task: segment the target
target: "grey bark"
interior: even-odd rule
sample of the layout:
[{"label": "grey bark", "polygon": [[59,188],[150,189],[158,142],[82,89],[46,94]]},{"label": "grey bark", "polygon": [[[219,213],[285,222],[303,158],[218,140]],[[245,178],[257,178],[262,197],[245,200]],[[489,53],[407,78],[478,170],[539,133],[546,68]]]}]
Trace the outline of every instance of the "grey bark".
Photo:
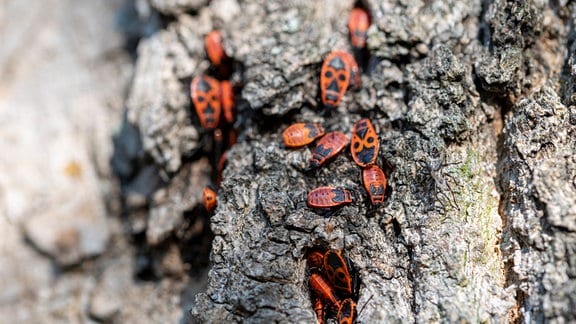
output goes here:
[{"label": "grey bark", "polygon": [[[230,15],[223,13],[220,0],[198,9],[192,0],[186,6],[194,11],[168,10],[175,15],[172,23],[140,44],[135,78],[128,102],[128,119],[140,129],[144,148],[169,183],[168,194],[178,193],[178,198],[155,201],[146,231],[149,244],[159,244],[183,222],[182,213],[199,202],[199,191],[209,176],[198,173],[194,182],[188,181],[191,165],[211,169],[193,156],[209,154],[208,135],[198,127],[189,98],[190,77],[207,72],[209,65],[203,53],[202,36],[214,27],[222,29],[227,52],[238,63],[234,78],[243,82],[237,124],[241,140],[228,151],[228,164],[218,194],[218,207],[210,222],[214,235],[207,291],[198,294],[190,312],[201,322],[245,321],[250,322],[314,322],[307,284],[305,252],[316,245],[344,250],[357,269],[361,280],[359,322],[443,322],[569,321],[575,319],[576,182],[574,88],[574,4],[561,1],[364,1],[373,18],[367,45],[372,57],[362,77],[363,85],[359,93],[348,92],[335,112],[323,113],[317,96],[319,72],[323,57],[333,49],[350,50],[345,22],[353,1],[251,1],[227,1],[234,9]],[[348,133],[360,116],[370,116],[378,130],[381,147],[378,163],[385,168],[390,187],[384,206],[370,209],[359,170],[346,151],[313,175],[305,172],[311,149],[288,150],[281,145],[281,130],[296,121],[321,122],[328,130]],[[320,185],[342,186],[354,190],[356,201],[327,217],[305,206],[307,192]],[[156,8],[169,8],[171,1],[154,1]]]}]

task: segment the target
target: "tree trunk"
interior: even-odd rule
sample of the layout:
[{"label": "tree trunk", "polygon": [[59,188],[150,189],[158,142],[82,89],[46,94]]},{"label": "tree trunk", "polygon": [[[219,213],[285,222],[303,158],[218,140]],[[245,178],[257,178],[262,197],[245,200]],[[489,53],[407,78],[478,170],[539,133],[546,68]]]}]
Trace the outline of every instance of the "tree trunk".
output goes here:
[{"label": "tree trunk", "polygon": [[[192,77],[212,72],[203,50],[203,35],[215,28],[222,31],[226,52],[236,62],[232,80],[243,87],[237,99],[239,142],[227,151],[228,162],[218,192],[218,207],[209,221],[214,234],[207,291],[197,295],[191,313],[201,322],[313,322],[316,317],[310,302],[305,254],[314,247],[340,249],[352,262],[361,280],[358,304],[360,322],[442,322],[576,321],[576,181],[576,111],[573,107],[575,64],[573,23],[576,4],[563,1],[361,1],[371,14],[367,53],[360,62],[362,66],[362,88],[356,92],[348,91],[337,109],[322,108],[318,84],[323,58],[334,49],[351,51],[346,23],[353,1],[311,1],[223,0],[210,3],[158,0],[151,2],[175,20],[139,45],[136,73],[128,103],[128,118],[140,131],[144,148],[169,183],[165,199],[154,200],[148,221],[147,240],[152,245],[158,245],[184,222],[183,212],[199,204],[203,185],[209,181],[211,165],[202,156],[211,156],[211,133],[201,129],[190,101],[189,85]],[[362,183],[361,170],[351,159],[349,148],[314,173],[306,172],[312,148],[290,149],[283,147],[281,131],[294,122],[319,122],[329,131],[341,131],[349,135],[355,121],[369,116],[378,130],[380,149],[377,162],[384,170],[389,181],[384,205],[372,207]],[[345,187],[354,193],[354,202],[325,215],[306,205],[308,191],[326,185]]]}]

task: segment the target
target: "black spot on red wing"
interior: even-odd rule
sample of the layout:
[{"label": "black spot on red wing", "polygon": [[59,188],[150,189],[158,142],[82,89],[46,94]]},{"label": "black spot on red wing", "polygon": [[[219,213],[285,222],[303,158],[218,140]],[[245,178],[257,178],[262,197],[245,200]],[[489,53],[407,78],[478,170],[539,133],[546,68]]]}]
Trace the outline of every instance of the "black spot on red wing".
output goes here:
[{"label": "black spot on red wing", "polygon": [[334,194],[334,198],[331,200],[336,203],[344,202],[345,200],[345,195],[343,191],[339,189],[333,189],[332,191]]},{"label": "black spot on red wing", "polygon": [[331,59],[328,65],[328,66],[332,67],[337,70],[345,70],[345,65],[343,60],[339,57],[333,57],[335,58]]},{"label": "black spot on red wing", "polygon": [[325,77],[330,78],[332,77],[332,72],[331,71],[327,71],[325,74]]},{"label": "black spot on red wing", "polygon": [[380,185],[376,186],[373,184],[371,184],[370,187],[370,193],[371,191],[372,195],[377,196],[384,195],[384,186]]},{"label": "black spot on red wing", "polygon": [[198,96],[197,95],[196,100],[200,103],[204,102],[205,99],[204,96]]},{"label": "black spot on red wing", "polygon": [[338,77],[338,78],[340,81],[344,81],[346,80],[346,76],[344,74],[340,74]]},{"label": "black spot on red wing", "polygon": [[343,259],[336,252],[332,251],[327,251],[324,257],[325,263],[327,265],[335,269],[344,266]]},{"label": "black spot on red wing", "polygon": [[354,148],[357,149],[360,145],[360,143],[359,142],[355,142],[354,144]]},{"label": "black spot on red wing", "polygon": [[364,126],[366,125],[363,122],[363,127],[358,127],[356,130],[356,132],[360,138],[364,139],[368,131],[368,128]]},{"label": "black spot on red wing", "polygon": [[355,36],[361,39],[364,39],[365,38],[367,33],[358,29],[356,29],[354,33]]},{"label": "black spot on red wing", "polygon": [[204,108],[204,113],[207,114],[214,114],[215,112],[215,111],[211,104],[207,104],[205,110]]},{"label": "black spot on red wing", "polygon": [[197,86],[197,89],[203,92],[209,92],[211,89],[211,87],[209,83],[203,79],[200,79]]},{"label": "black spot on red wing", "polygon": [[339,91],[338,82],[337,84],[336,80],[332,80],[329,84],[327,88],[327,90],[329,90],[337,92]]},{"label": "black spot on red wing", "polygon": [[368,163],[371,162],[375,155],[375,147],[371,147],[373,148],[365,148],[360,152],[357,155],[358,158],[360,162],[364,163]]},{"label": "black spot on red wing", "polygon": [[309,130],[309,136],[312,137],[316,137],[318,134],[316,130],[316,129],[315,125],[311,124],[305,124],[305,126],[304,127]]},{"label": "black spot on red wing", "polygon": [[333,285],[336,290],[343,291],[347,293],[345,294],[351,294],[351,284],[348,279],[347,281],[348,275],[344,271],[344,270],[340,268],[341,269],[336,269],[334,278],[333,279]]},{"label": "black spot on red wing", "polygon": [[332,151],[332,148],[328,147],[329,148],[324,147],[324,145],[320,145],[315,148],[313,156],[317,156],[321,157],[318,159],[324,158],[330,155]]},{"label": "black spot on red wing", "polygon": [[365,140],[369,143],[373,143],[375,139],[373,138],[375,137],[369,137]]},{"label": "black spot on red wing", "polygon": [[326,100],[333,101],[334,103],[337,99],[338,101],[338,93],[336,92],[337,93],[330,91],[326,93]]}]

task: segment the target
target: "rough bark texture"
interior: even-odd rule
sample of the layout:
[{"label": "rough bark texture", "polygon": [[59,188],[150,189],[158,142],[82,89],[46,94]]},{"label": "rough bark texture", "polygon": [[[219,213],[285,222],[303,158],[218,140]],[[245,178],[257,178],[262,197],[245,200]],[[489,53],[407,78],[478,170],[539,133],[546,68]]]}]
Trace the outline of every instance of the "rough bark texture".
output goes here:
[{"label": "rough bark texture", "polygon": [[[239,14],[227,21],[216,18],[212,4],[195,15],[176,15],[176,21],[140,46],[141,62],[131,96],[130,113],[144,135],[145,148],[169,174],[180,168],[182,156],[208,136],[197,128],[185,88],[190,77],[206,71],[200,36],[212,26],[201,23],[211,21],[223,31],[227,52],[239,63],[236,77],[243,81],[239,114],[240,143],[230,149],[216,213],[210,220],[214,235],[207,292],[197,296],[191,313],[201,321],[314,321],[307,285],[305,252],[315,246],[343,249],[360,273],[360,322],[386,321],[391,322],[545,320],[573,318],[574,262],[574,169],[574,114],[569,106],[573,87],[573,56],[565,57],[570,43],[572,6],[546,1],[511,2],[499,1],[428,2],[424,1],[363,2],[374,19],[368,37],[369,61],[364,63],[363,85],[359,93],[348,92],[336,111],[324,112],[317,97],[319,70],[323,57],[332,49],[350,50],[345,20],[353,2],[265,1],[238,2]],[[381,146],[379,161],[390,180],[386,203],[377,209],[369,208],[359,170],[346,151],[314,174],[304,172],[310,158],[310,149],[288,150],[281,145],[280,131],[294,121],[321,122],[328,130],[348,132],[361,116],[370,116],[377,127]],[[342,186],[355,191],[357,201],[327,216],[305,206],[307,192],[320,185]],[[167,98],[150,107],[139,93],[152,94],[137,81],[145,78],[156,84],[154,96]],[[199,134],[191,143],[186,134]],[[177,49],[191,43],[186,53]]]},{"label": "rough bark texture", "polygon": [[[332,49],[349,50],[345,17],[353,2],[245,1],[238,4],[240,14],[228,21],[212,19],[223,32],[227,51],[239,64],[236,77],[243,80],[239,116],[240,143],[231,148],[219,193],[219,206],[210,221],[214,236],[207,292],[197,295],[191,313],[201,321],[293,322],[314,320],[307,285],[305,252],[316,246],[343,249],[361,275],[359,322],[392,322],[546,320],[574,319],[574,279],[575,218],[574,113],[571,108],[574,78],[573,55],[565,56],[572,42],[573,4],[542,1],[495,1],[442,2],[410,1],[386,2],[364,1],[374,20],[368,37],[369,61],[364,63],[363,85],[359,93],[348,92],[336,111],[324,112],[317,97],[319,70],[323,57]],[[195,16],[181,15],[167,28],[142,44],[139,53],[145,62],[137,71],[129,109],[147,118],[145,124],[134,118],[146,141],[154,144],[145,148],[169,174],[179,168],[188,134],[199,134],[188,148],[197,147],[207,135],[198,130],[184,90],[190,77],[205,72],[201,46],[188,47],[187,57],[179,57],[177,49],[188,44],[199,44],[212,8],[208,7]],[[347,151],[314,174],[305,172],[311,149],[288,150],[281,145],[280,131],[294,121],[321,122],[329,131],[348,131],[361,116],[370,116],[378,129],[381,147],[378,163],[383,166],[390,182],[385,205],[370,209],[358,169]],[[354,190],[356,201],[327,216],[305,206],[307,192],[320,185],[342,186]],[[152,107],[140,103],[141,78],[151,78],[162,90],[153,95],[168,99]],[[180,120],[165,127],[167,120]]]},{"label": "rough bark texture", "polygon": [[[106,180],[111,146],[94,149],[95,163],[86,154],[58,159],[46,170],[66,173],[49,184],[60,187],[41,208],[25,208],[15,182],[37,166],[24,164],[12,177],[0,174],[0,202],[3,258],[0,301],[0,317],[17,320],[132,322],[314,322],[317,318],[311,306],[305,255],[313,247],[342,249],[360,276],[358,322],[563,322],[576,320],[576,109],[576,56],[576,5],[563,0],[360,1],[372,14],[366,53],[361,53],[362,87],[358,92],[348,91],[337,109],[328,112],[320,105],[318,84],[322,59],[334,49],[351,51],[346,23],[354,1],[182,0],[136,0],[134,8],[149,23],[124,27],[146,37],[137,44],[134,76],[126,99],[126,119],[115,137],[111,165],[120,180],[102,194],[109,198],[122,189],[122,221],[104,215],[121,209],[98,199],[97,174]],[[212,181],[215,167],[212,134],[201,128],[190,101],[189,82],[195,76],[215,72],[204,55],[203,36],[212,29],[221,29],[227,54],[235,61],[231,80],[242,88],[237,99],[239,142],[227,151],[228,160],[218,192],[218,207],[210,218],[200,206],[203,187]],[[377,129],[381,146],[378,161],[389,178],[385,204],[372,208],[361,181],[361,169],[353,163],[349,148],[315,172],[307,172],[312,148],[288,149],[282,145],[281,130],[295,122],[319,122],[328,130],[348,133],[361,117],[370,117]],[[306,201],[309,190],[326,185],[346,187],[354,193],[355,202],[327,213],[308,208]],[[77,135],[70,130],[66,141],[50,139],[46,148],[71,146]],[[50,258],[39,258],[23,243],[22,235]],[[11,159],[0,159],[3,166],[20,159],[19,151],[8,146]],[[79,167],[96,163],[79,179]],[[76,203],[62,207],[62,199],[74,196]],[[55,122],[46,123],[58,130],[68,129]],[[28,266],[40,269],[34,273],[19,270]],[[53,280],[52,266],[63,274]],[[0,112],[16,121],[7,108]],[[12,137],[11,128],[1,128]]]}]

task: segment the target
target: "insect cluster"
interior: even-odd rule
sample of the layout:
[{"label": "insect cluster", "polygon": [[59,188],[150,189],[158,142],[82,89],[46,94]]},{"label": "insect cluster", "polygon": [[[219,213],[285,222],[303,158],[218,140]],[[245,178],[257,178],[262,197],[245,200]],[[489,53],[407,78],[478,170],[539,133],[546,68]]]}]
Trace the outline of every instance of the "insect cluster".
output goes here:
[{"label": "insect cluster", "polygon": [[[192,80],[190,86],[190,93],[191,99],[202,128],[211,133],[213,145],[213,157],[217,164],[215,180],[216,186],[219,184],[224,166],[226,162],[226,154],[225,149],[233,145],[236,141],[236,131],[233,126],[235,118],[235,90],[232,84],[228,79],[232,66],[232,61],[225,51],[222,42],[222,37],[220,31],[214,30],[206,35],[204,41],[206,54],[215,69],[216,78],[206,75],[195,76]],[[212,212],[217,206],[217,194],[213,186],[209,186],[203,189],[203,204],[207,211]]]},{"label": "insect cluster", "polygon": [[[363,183],[373,205],[377,205],[384,202],[387,180],[383,170],[376,164],[379,150],[379,142],[377,133],[370,119],[362,118],[356,122],[351,132],[351,155],[356,164],[362,168],[362,175]],[[317,169],[340,153],[350,143],[347,135],[338,131],[326,133],[323,125],[312,123],[295,123],[285,129],[282,135],[284,145],[289,148],[297,148],[306,146],[318,139],[315,147],[312,151],[312,158],[308,169],[312,170]],[[361,84],[360,71],[354,56],[347,52],[338,50],[330,53],[325,59],[322,66],[320,77],[320,94],[323,106],[328,109],[333,109],[338,105],[348,88],[359,88]],[[353,202],[353,195],[348,189],[336,187],[322,186],[311,191],[308,196],[308,206],[314,208],[332,208]],[[366,44],[366,33],[370,23],[369,14],[363,8],[354,8],[351,13],[349,23],[350,39],[354,50],[362,50]]]},{"label": "insect cluster", "polygon": [[[316,142],[308,169],[316,170],[332,159],[350,144],[352,158],[357,165],[362,168],[363,183],[372,204],[377,205],[384,201],[386,188],[386,177],[381,168],[376,165],[379,149],[378,135],[370,119],[363,118],[356,122],[351,132],[351,139],[347,134],[337,131],[327,132],[321,124],[302,122],[293,124],[283,131],[282,136],[285,148],[300,148]],[[217,31],[212,31],[205,38],[205,46],[206,54],[216,71],[216,77],[205,75],[197,76],[192,80],[190,88],[191,99],[202,128],[211,133],[214,144],[214,159],[217,163],[216,185],[219,184],[226,157],[225,149],[236,142],[236,134],[233,126],[235,115],[234,88],[228,79],[233,63],[222,46],[222,35]],[[307,254],[311,299],[319,322],[323,323],[328,319],[335,319],[340,323],[351,323],[355,321],[359,281],[350,261],[343,256],[341,251],[316,248]],[[361,71],[354,55],[342,50],[335,50],[327,55],[321,67],[320,82],[320,99],[325,109],[336,109],[348,89],[356,90],[361,88]],[[328,186],[321,186],[309,192],[307,202],[310,208],[329,209],[353,202],[355,198],[350,189]],[[351,45],[357,56],[365,52],[367,31],[370,25],[370,16],[366,10],[358,7],[353,9],[350,15],[348,27]],[[212,212],[217,206],[216,192],[212,187],[204,188],[203,202],[207,211]]]},{"label": "insect cluster", "polygon": [[336,318],[339,323],[353,323],[356,316],[356,304],[358,297],[358,277],[350,261],[342,255],[342,251],[332,250],[328,250],[324,251],[316,249],[311,251],[307,255],[308,269],[309,275],[309,284],[311,295],[311,301],[319,323],[324,323],[327,318]]},{"label": "insect cluster", "polygon": [[[312,157],[307,170],[316,170],[345,149],[349,142],[352,159],[362,170],[362,180],[372,205],[378,205],[384,202],[387,180],[383,170],[376,164],[380,146],[377,132],[369,118],[362,118],[356,122],[351,131],[351,139],[344,133],[336,131],[326,133],[324,127],[319,124],[302,122],[293,124],[284,130],[282,137],[286,148],[300,148],[311,144],[317,140],[316,144],[312,151]],[[354,323],[356,316],[356,303],[358,299],[358,277],[349,260],[344,257],[341,251],[329,250],[324,251],[316,248],[307,254],[311,301],[319,323],[324,323],[327,318],[334,318],[340,323]],[[357,89],[361,87],[361,76],[358,64],[353,55],[345,51],[337,50],[327,55],[322,65],[320,77],[320,98],[325,109],[335,109],[348,89]],[[327,186],[320,186],[309,192],[307,202],[309,207],[319,209],[328,209],[352,203],[354,199],[352,192],[346,188]],[[366,33],[370,23],[369,13],[362,8],[353,8],[348,23],[351,45],[357,53],[361,53],[366,47]]]}]

